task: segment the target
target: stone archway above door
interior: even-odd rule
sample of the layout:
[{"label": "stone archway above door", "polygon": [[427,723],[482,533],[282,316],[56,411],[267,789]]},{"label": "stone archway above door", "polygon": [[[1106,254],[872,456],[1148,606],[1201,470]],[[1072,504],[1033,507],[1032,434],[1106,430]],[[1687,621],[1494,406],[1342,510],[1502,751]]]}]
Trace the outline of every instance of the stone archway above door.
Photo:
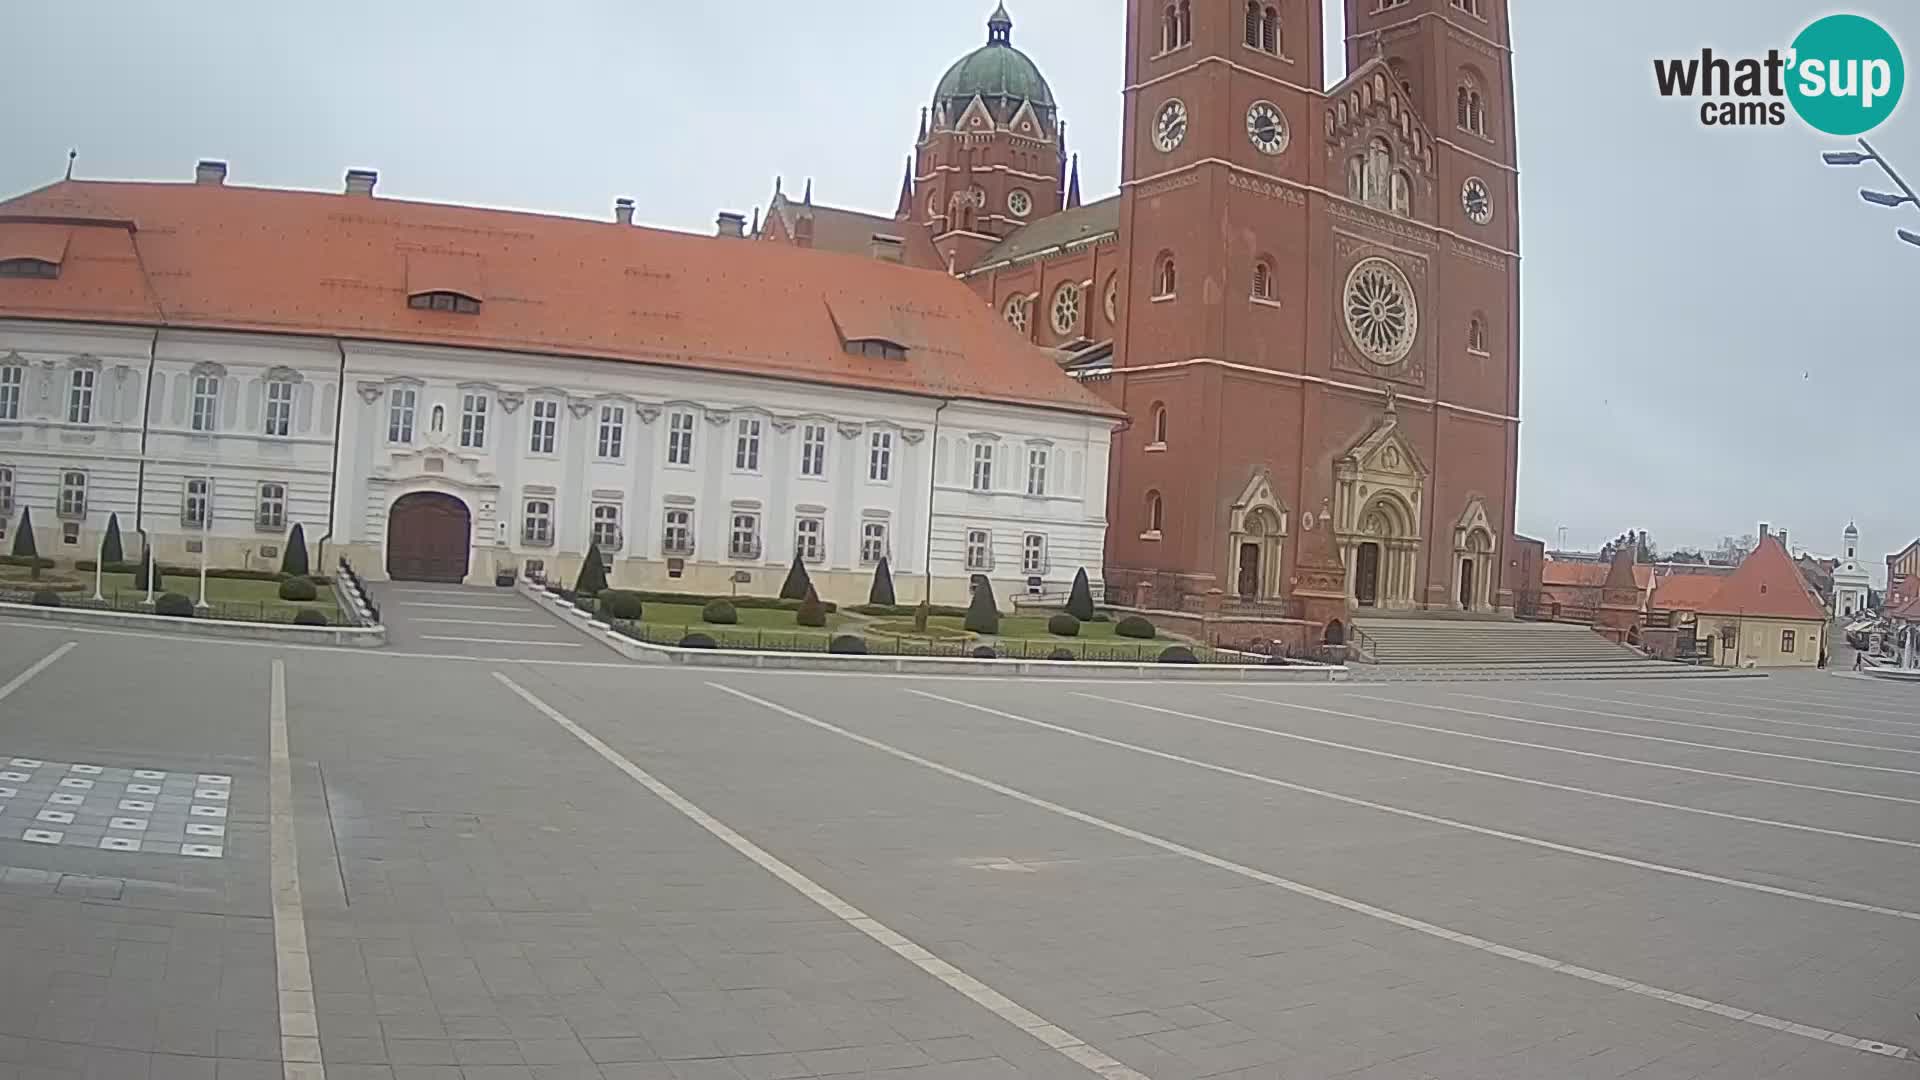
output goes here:
[{"label": "stone archway above door", "polygon": [[1483,500],[1475,496],[1455,525],[1451,577],[1452,585],[1449,596],[1452,605],[1463,610],[1490,611],[1494,609],[1495,570],[1498,565],[1495,533]]},{"label": "stone archway above door", "polygon": [[[1399,429],[1396,412],[1391,402],[1381,420],[1334,463],[1335,494],[1331,522],[1343,563],[1347,568],[1347,595],[1350,606],[1361,604],[1358,555],[1361,544],[1373,545],[1369,558],[1369,584],[1376,587],[1369,606],[1396,609],[1412,608],[1416,602],[1416,581],[1423,542],[1420,529],[1422,501],[1429,472],[1415,448]],[[1377,558],[1377,581],[1373,567]]]},{"label": "stone archway above door", "polygon": [[1230,507],[1227,553],[1228,587],[1231,595],[1244,602],[1274,601],[1284,598],[1283,546],[1290,522],[1290,512],[1275,492],[1271,471],[1263,466],[1255,469],[1240,495]]}]

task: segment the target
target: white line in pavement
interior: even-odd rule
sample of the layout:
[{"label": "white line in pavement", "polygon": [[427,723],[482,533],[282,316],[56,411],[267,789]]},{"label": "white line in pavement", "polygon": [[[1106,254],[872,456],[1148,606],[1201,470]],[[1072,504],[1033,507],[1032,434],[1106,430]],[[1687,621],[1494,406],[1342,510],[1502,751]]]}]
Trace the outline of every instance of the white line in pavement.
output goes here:
[{"label": "white line in pavement", "polygon": [[76,647],[78,643],[70,640],[58,647],[52,652],[0,686],[0,700],[3,700]]},{"label": "white line in pavement", "polygon": [[479,605],[444,603],[436,603],[405,601],[390,606],[400,608],[417,608],[509,612],[517,614],[525,614],[531,609],[521,606],[487,605]]},{"label": "white line in pavement", "polygon": [[[1836,731],[1896,738],[1920,739],[1920,733],[1868,730],[1855,725],[1822,724],[1760,716],[1749,713],[1733,713],[1704,708],[1693,703],[1694,699],[1671,698],[1667,700],[1682,700],[1684,704],[1672,705],[1641,701],[1591,697],[1541,690],[1537,690],[1541,695],[1569,700],[1607,703],[1690,713],[1812,729]],[[1640,693],[1629,689],[1614,687],[1609,692],[1627,694]],[[1920,750],[1905,750],[1877,745],[1873,748],[1919,753]],[[1743,729],[1755,734],[1766,733]]]},{"label": "white line in pavement", "polygon": [[545,648],[581,648],[583,643],[571,642],[551,642],[452,636],[428,635],[418,635],[423,640],[442,641]]},{"label": "white line in pavement", "polygon": [[436,618],[416,618],[408,621],[413,623],[428,624],[461,625],[510,628],[561,629],[560,624],[554,623],[508,622],[485,620]]},{"label": "white line in pavement", "polygon": [[1450,712],[1511,722],[1696,748],[1836,767],[1920,777],[1920,770],[1875,765],[1695,742],[1671,738],[1512,716],[1373,695],[1353,694],[1354,698]]},{"label": "white line in pavement", "polygon": [[[1836,718],[1907,727],[1920,727],[1920,723],[1860,715],[1847,709],[1857,707],[1877,712],[1898,710],[1882,710],[1872,706],[1839,706],[1832,702],[1819,702],[1769,696],[1761,696],[1749,693],[1738,696],[1742,703],[1750,702],[1773,703],[1802,711],[1811,710],[1817,714],[1825,714]],[[1675,692],[1675,699],[1689,701],[1706,701],[1723,704],[1728,703],[1723,699],[1702,699]],[[1913,715],[1909,712],[1903,715]]]},{"label": "white line in pavement", "polygon": [[[1074,809],[915,754],[786,707],[716,683],[708,683],[716,689],[909,762],[1067,818],[1278,888],[1423,934],[1614,989],[1751,1024],[1886,1057],[1908,1060],[1913,1052],[1907,1047],[1838,1033],[1678,993],[1493,942],[1307,885]],[[967,705],[988,712],[998,711]]]},{"label": "white line in pavement", "polygon": [[[1920,800],[1871,792],[1822,786],[1626,757],[1457,730],[1442,727],[1300,704],[1296,702],[1260,698],[1222,691],[1224,696],[1259,704],[1288,708],[1489,742],[1653,768],[1775,786],[1920,806]],[[1379,699],[1413,707],[1441,709],[1445,707],[1394,699]]]},{"label": "white line in pavement", "polygon": [[317,1028],[317,1019],[299,877],[285,690],[285,664],[276,658],[272,661],[269,710],[270,732],[270,865],[283,1080],[325,1080]]},{"label": "white line in pavement", "polygon": [[[1819,737],[1799,736],[1744,728],[1619,713],[1603,709],[1562,705],[1526,699],[1515,699],[1458,691],[1447,691],[1458,697],[1508,704],[1523,705],[1627,720],[1637,722],[1689,727],[1759,737],[1900,754],[1920,754],[1920,748],[1894,747],[1878,744],[1867,744]],[[1587,698],[1553,692],[1554,697],[1600,704],[1615,704],[1641,708],[1662,706],[1646,706],[1638,702]],[[1678,706],[1666,707],[1674,711],[1688,711],[1712,714],[1709,710],[1698,710]]]},{"label": "white line in pavement", "polygon": [[896,954],[1076,1063],[1109,1080],[1150,1080],[1140,1074],[1015,1002],[861,911],[709,814],[501,672],[495,670],[494,677],[529,704],[687,818],[831,914]]}]

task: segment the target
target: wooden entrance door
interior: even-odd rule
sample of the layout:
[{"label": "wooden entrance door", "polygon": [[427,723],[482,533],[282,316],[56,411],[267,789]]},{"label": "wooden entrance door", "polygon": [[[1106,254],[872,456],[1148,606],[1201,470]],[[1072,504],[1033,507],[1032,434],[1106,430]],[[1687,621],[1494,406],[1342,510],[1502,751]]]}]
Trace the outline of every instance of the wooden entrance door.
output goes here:
[{"label": "wooden entrance door", "polygon": [[1375,607],[1378,603],[1381,550],[1379,544],[1370,542],[1359,545],[1356,554],[1355,597],[1360,607]]},{"label": "wooden entrance door", "polygon": [[1237,590],[1240,597],[1251,600],[1259,598],[1260,568],[1260,544],[1250,542],[1241,544],[1240,548]]},{"label": "wooden entrance door", "polygon": [[387,573],[392,580],[461,583],[468,574],[471,539],[471,519],[466,505],[460,499],[441,493],[416,493],[401,497],[390,510],[387,540]]},{"label": "wooden entrance door", "polygon": [[1474,561],[1470,558],[1461,560],[1459,591],[1459,602],[1462,610],[1472,610],[1474,606]]}]

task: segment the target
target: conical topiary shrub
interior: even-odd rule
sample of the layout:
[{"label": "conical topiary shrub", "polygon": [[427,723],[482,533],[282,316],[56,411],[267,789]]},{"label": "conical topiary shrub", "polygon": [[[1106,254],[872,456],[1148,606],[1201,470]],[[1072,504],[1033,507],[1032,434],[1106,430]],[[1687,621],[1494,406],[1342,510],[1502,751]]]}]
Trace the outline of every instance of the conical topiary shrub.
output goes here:
[{"label": "conical topiary shrub", "polygon": [[13,556],[28,559],[31,570],[30,577],[37,580],[40,576],[36,541],[33,532],[31,517],[31,507],[26,507],[22,512],[19,528],[15,537],[12,552]]},{"label": "conical topiary shrub", "polygon": [[870,589],[869,603],[875,605],[895,606],[896,602],[894,587],[887,558],[883,556],[876,566],[872,585]]},{"label": "conical topiary shrub", "polygon": [[110,515],[100,554],[100,561],[108,565],[123,563],[125,559],[123,543],[116,512]]},{"label": "conical topiary shrub", "polygon": [[1094,605],[1087,573],[1084,567],[1077,571],[1065,609],[1066,613],[1083,622],[1091,620],[1094,613]]},{"label": "conical topiary shrub", "polygon": [[982,577],[975,588],[963,625],[966,630],[982,634],[997,634],[1000,616],[989,579]]},{"label": "conical topiary shrub", "polygon": [[607,588],[607,579],[603,560],[596,544],[591,545],[577,577],[574,592],[580,596],[596,596]]},{"label": "conical topiary shrub", "polygon": [[827,622],[826,612],[814,588],[809,584],[796,615],[796,624],[803,627],[824,628]]},{"label": "conical topiary shrub", "polygon": [[302,525],[297,523],[292,528],[286,546],[280,570],[281,574],[293,577],[306,577],[310,571],[308,553]]},{"label": "conical topiary shrub", "polygon": [[[149,590],[148,577],[149,561],[151,554],[150,548],[143,548],[143,554],[134,574],[133,587],[138,590],[145,591]],[[151,591],[160,592],[164,588],[162,571],[157,561],[151,563],[152,579]]]},{"label": "conical topiary shrub", "polygon": [[796,552],[788,574],[778,596],[784,600],[805,600],[812,586],[800,552]]}]

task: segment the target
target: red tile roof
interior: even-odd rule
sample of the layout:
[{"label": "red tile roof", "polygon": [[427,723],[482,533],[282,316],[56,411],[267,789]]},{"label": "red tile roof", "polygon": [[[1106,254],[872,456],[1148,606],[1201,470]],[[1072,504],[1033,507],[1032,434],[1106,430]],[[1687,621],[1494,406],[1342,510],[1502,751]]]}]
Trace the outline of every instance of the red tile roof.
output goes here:
[{"label": "red tile roof", "polygon": [[[1542,580],[1544,586],[1599,589],[1604,586],[1611,570],[1611,563],[1592,563],[1549,560],[1542,564]],[[1636,564],[1633,569],[1636,586],[1644,593],[1653,582],[1653,567],[1648,564]]]},{"label": "red tile roof", "polygon": [[[970,289],[944,272],[919,270],[865,257],[545,215],[335,194],[191,184],[63,181],[0,203],[0,229],[22,224],[65,227],[71,236],[58,279],[0,278],[0,316],[302,334],[565,355],[685,367],[928,396],[1013,403],[1112,417],[1119,416],[993,315]],[[908,350],[905,360],[851,355],[829,311],[856,311]],[[483,293],[478,315],[409,308],[406,296],[417,287]]]},{"label": "red tile roof", "polygon": [[1809,621],[1826,621],[1825,610],[1809,590],[1798,568],[1775,536],[1763,536],[1757,547],[1734,572],[1722,581],[1720,589],[1699,610],[1702,614],[1741,615]]},{"label": "red tile roof", "polygon": [[1674,573],[1659,577],[1649,606],[1653,610],[1699,612],[1712,601],[1726,583],[1727,575],[1700,573]]}]

